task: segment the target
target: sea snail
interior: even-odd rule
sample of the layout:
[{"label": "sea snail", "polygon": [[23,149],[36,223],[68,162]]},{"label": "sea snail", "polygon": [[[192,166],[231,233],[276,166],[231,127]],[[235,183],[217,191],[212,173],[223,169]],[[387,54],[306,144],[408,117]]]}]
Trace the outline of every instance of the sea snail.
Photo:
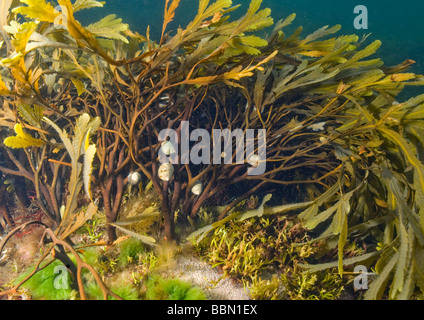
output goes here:
[{"label": "sea snail", "polygon": [[203,190],[203,186],[202,182],[196,182],[194,186],[192,187],[191,192],[195,195],[197,196],[201,194]]},{"label": "sea snail", "polygon": [[162,164],[159,168],[158,173],[159,178],[164,181],[169,181],[171,178],[174,172],[174,168],[172,164],[170,163],[164,163],[166,164]]},{"label": "sea snail", "polygon": [[258,167],[260,159],[258,155],[253,155],[249,157],[248,162],[251,166],[255,168]]},{"label": "sea snail", "polygon": [[166,141],[161,144],[161,150],[166,156],[170,156],[171,154],[175,154],[176,152],[176,151],[173,145],[170,141]]},{"label": "sea snail", "polygon": [[141,174],[137,172],[131,172],[128,176],[128,183],[132,185],[137,185],[141,178]]}]

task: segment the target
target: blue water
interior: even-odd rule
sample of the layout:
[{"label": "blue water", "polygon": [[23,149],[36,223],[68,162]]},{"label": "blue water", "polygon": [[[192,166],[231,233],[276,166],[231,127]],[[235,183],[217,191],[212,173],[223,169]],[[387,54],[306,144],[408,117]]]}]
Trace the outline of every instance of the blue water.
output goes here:
[{"label": "blue water", "polygon": [[[292,13],[296,13],[297,17],[293,24],[292,30],[300,24],[304,27],[303,36],[323,26],[341,24],[343,29],[338,34],[356,34],[360,36],[367,34],[371,34],[369,39],[373,40],[378,39],[384,43],[377,54],[385,61],[386,65],[395,65],[409,58],[417,62],[411,70],[419,74],[424,74],[424,0],[406,0],[402,1],[388,0],[320,0],[263,0],[262,7],[268,7],[272,9],[272,15],[275,21],[284,18]],[[150,25],[152,37],[157,38],[161,33],[163,11],[165,0],[107,0],[104,8],[87,11],[88,16],[82,16],[82,21],[91,22],[96,16],[100,17],[107,14],[115,13],[130,25],[131,29],[145,35],[146,27]],[[176,15],[175,21],[171,27],[175,29],[178,25],[186,26],[195,15],[197,10],[198,0],[182,0]],[[368,10],[369,25],[367,30],[355,30],[353,22],[355,18],[354,9],[356,5],[365,5]],[[242,7],[232,14],[235,19],[245,12],[250,0],[233,0],[233,5],[241,3]]]}]

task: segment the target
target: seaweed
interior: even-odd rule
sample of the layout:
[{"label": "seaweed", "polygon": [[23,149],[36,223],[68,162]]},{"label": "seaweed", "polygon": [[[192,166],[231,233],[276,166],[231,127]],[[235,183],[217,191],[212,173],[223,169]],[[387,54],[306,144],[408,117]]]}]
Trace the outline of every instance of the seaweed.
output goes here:
[{"label": "seaweed", "polygon": [[[71,278],[67,277],[61,280],[63,283],[59,284],[63,287],[60,289],[55,288],[56,280],[55,280],[58,276],[59,272],[56,272],[56,270],[61,270],[57,267],[64,266],[60,261],[56,260],[47,266],[42,270],[38,272],[25,283],[21,288],[29,290],[32,299],[39,300],[68,300],[76,296],[76,291],[73,290]],[[31,269],[28,270],[23,272],[21,276],[15,279],[15,283],[21,281],[26,275],[30,273]]]},{"label": "seaweed", "polygon": [[[65,266],[59,260],[55,260],[44,267],[21,286],[21,291],[26,289],[31,298],[35,300],[74,300],[78,298],[78,291],[75,289],[74,282],[69,274],[64,273]],[[103,298],[103,291],[85,270],[83,273],[84,283],[88,298],[98,300]],[[139,300],[139,293],[135,287],[129,285],[123,286],[116,284],[111,284],[111,290],[126,300]],[[93,251],[86,251],[83,259],[92,265],[96,265],[100,254]],[[32,268],[29,268],[18,277],[13,283],[18,283],[31,272]],[[116,299],[116,297],[110,297],[110,299]]]},{"label": "seaweed", "polygon": [[178,279],[164,279],[158,276],[151,276],[147,282],[147,286],[146,297],[147,300],[205,300],[206,296],[201,289],[193,286],[190,283],[182,281]]},{"label": "seaweed", "polygon": [[[5,23],[0,31],[5,45],[0,47],[0,91],[3,107],[0,111],[0,123],[2,138],[0,170],[5,174],[26,179],[35,194],[35,205],[43,211],[49,223],[31,221],[13,230],[0,246],[0,250],[11,236],[32,224],[38,224],[47,228],[42,240],[49,238],[53,242],[41,260],[51,253],[67,265],[74,248],[65,241],[92,217],[100,204],[105,214],[109,245],[117,242],[117,229],[152,244],[155,239],[122,226],[118,219],[130,173],[140,173],[144,185],[150,185],[159,197],[163,239],[181,241],[177,226],[196,222],[201,207],[218,201],[220,206],[216,221],[191,234],[201,240],[212,231],[234,220],[240,223],[249,219],[272,215],[296,214],[315,236],[313,241],[326,241],[325,251],[337,250],[336,261],[303,267],[316,271],[336,267],[341,277],[352,264],[366,263],[374,266],[379,275],[365,295],[367,299],[381,298],[388,284],[391,299],[407,299],[424,288],[421,258],[424,245],[422,136],[424,94],[399,103],[396,99],[405,86],[422,86],[423,76],[407,72],[411,61],[387,68],[379,58],[371,58],[382,44],[379,40],[369,43],[355,35],[336,35],[341,26],[323,27],[303,38],[299,27],[290,37],[283,30],[294,21],[295,14],[277,22],[269,36],[260,35],[260,31],[274,24],[270,10],[261,8],[262,0],[252,0],[242,18],[233,21],[230,14],[237,9],[230,0],[200,0],[198,13],[188,24],[173,31],[167,30],[179,4],[178,0],[166,0],[160,41],[152,41],[148,29],[145,35],[132,32],[120,18],[110,15],[85,27],[74,16],[77,11],[104,6],[101,2],[58,0],[59,10],[44,0],[21,0],[18,6],[9,1],[1,1],[2,11],[0,20]],[[266,130],[266,171],[254,177],[247,174],[254,165],[245,149],[243,162],[189,165],[179,156],[168,179],[160,180],[158,154],[162,144],[157,135],[163,129],[173,129],[181,141],[183,125],[187,121],[193,129],[213,130],[227,128]],[[346,258],[346,245],[357,238],[370,240],[369,253]],[[85,267],[91,271],[106,298],[112,294],[90,266],[77,258],[72,273]],[[265,195],[258,209],[236,208],[241,201],[258,193]],[[283,197],[281,206],[267,206],[271,196]],[[78,202],[88,203],[87,212],[77,212]],[[197,150],[199,141],[189,141],[190,153]],[[79,277],[80,298],[85,297],[82,281]],[[28,277],[38,272],[38,265]],[[253,141],[259,145],[259,135]],[[237,141],[231,141],[234,151]]]},{"label": "seaweed", "polygon": [[141,241],[135,238],[130,238],[119,244],[120,249],[120,253],[118,258],[123,266],[127,265],[129,263],[138,259],[138,255],[142,253],[144,250],[143,245]]}]

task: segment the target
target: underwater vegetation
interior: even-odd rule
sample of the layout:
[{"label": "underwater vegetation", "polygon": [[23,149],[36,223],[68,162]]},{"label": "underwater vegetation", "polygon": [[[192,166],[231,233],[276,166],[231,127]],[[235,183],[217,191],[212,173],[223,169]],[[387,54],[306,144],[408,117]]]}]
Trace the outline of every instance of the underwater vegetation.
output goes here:
[{"label": "underwater vegetation", "polygon": [[[295,20],[295,14],[275,23],[268,8],[261,9],[262,0],[252,0],[245,14],[235,21],[230,14],[240,8],[229,0],[199,0],[198,14],[184,27],[168,30],[180,0],[166,0],[161,38],[154,41],[147,30],[143,35],[131,31],[121,19],[112,14],[85,27],[75,17],[76,12],[105,5],[95,0],[59,0],[53,3],[42,0],[0,0],[0,91],[2,107],[0,111],[0,165],[2,189],[13,193],[1,195],[9,200],[0,202],[1,226],[6,235],[0,243],[0,253],[11,238],[35,224],[45,229],[39,242],[43,249],[39,260],[28,274],[1,295],[13,294],[40,272],[46,259],[58,260],[69,269],[79,299],[90,298],[90,293],[84,279],[91,278],[98,291],[97,298],[124,298],[103,283],[101,271],[80,257],[78,245],[71,239],[102,211],[107,240],[90,233],[91,245],[114,247],[123,241],[119,233],[126,233],[151,249],[160,240],[182,242],[186,237],[183,226],[200,227],[187,237],[200,243],[209,237],[213,262],[223,266],[227,272],[253,276],[276,261],[285,266],[290,263],[278,247],[278,233],[263,240],[264,224],[271,217],[296,217],[308,235],[297,239],[300,247],[316,258],[291,267],[302,275],[283,279],[289,287],[300,281],[314,287],[314,273],[332,270],[340,277],[360,264],[377,272],[363,299],[408,299],[420,297],[424,289],[424,175],[423,154],[424,94],[402,102],[396,99],[404,86],[424,86],[424,76],[408,72],[411,60],[390,67],[374,56],[382,42],[351,35],[336,35],[341,26],[323,27],[304,37],[301,26],[290,36],[283,30]],[[175,164],[162,167],[158,160],[158,153],[162,145],[157,136],[162,129],[173,129],[181,139],[183,122],[189,122],[191,129],[250,129],[266,131],[266,171],[256,176],[247,175],[256,162],[190,165],[183,163],[180,155]],[[158,281],[159,290],[153,290],[152,297],[195,296],[178,283]],[[14,221],[13,210],[17,203],[40,217],[21,222]],[[199,215],[202,207],[216,205],[210,223],[204,223]],[[133,263],[137,249],[128,245],[123,265]],[[366,242],[366,250],[349,256],[349,245]],[[233,238],[234,228],[248,228],[249,239]],[[199,141],[190,141],[190,153],[205,154]],[[253,195],[262,197],[256,204],[239,205]],[[336,278],[323,278],[338,291],[340,283]],[[123,214],[130,203],[139,213]],[[148,234],[148,227],[160,225],[157,234]],[[271,292],[276,281],[266,283]],[[323,296],[325,290],[310,295]],[[288,298],[303,296],[301,291]],[[234,151],[237,142],[230,141]],[[257,297],[266,296],[258,290]],[[131,197],[141,198],[131,203]],[[220,238],[219,233],[231,234]]]},{"label": "underwater vegetation", "polygon": [[[133,238],[129,238],[116,245],[115,250],[104,251],[97,247],[92,247],[81,251],[80,257],[94,268],[111,290],[121,298],[127,300],[137,300],[141,299],[154,300],[206,300],[206,295],[201,289],[177,278],[163,278],[155,267],[160,257],[150,250],[146,250],[140,240]],[[68,273],[64,273],[65,267],[59,260],[52,259],[24,283],[13,297],[40,300],[74,300],[79,298],[78,289]],[[103,292],[89,272],[82,270],[82,277],[86,294],[88,299],[102,299]],[[16,279],[9,286],[19,283],[34,269],[31,265]],[[116,297],[108,297],[112,300]],[[72,256],[71,261],[75,262]]]},{"label": "underwater vegetation", "polygon": [[149,300],[205,300],[206,296],[200,289],[189,284],[183,281],[176,279],[166,279],[155,277],[153,277],[148,280],[147,284],[146,299]]},{"label": "underwater vegetation", "polygon": [[[76,290],[72,281],[69,277],[60,278],[61,271],[60,267],[63,265],[58,259],[38,272],[25,283],[18,292],[21,297],[25,293],[33,299],[36,300],[73,300],[78,298],[78,290]],[[126,286],[112,285],[111,288],[118,296],[123,298],[126,300],[135,300],[139,299],[139,294],[134,287],[127,285]],[[101,289],[88,276],[85,280],[85,289],[89,299],[102,299],[103,295]],[[31,271],[31,269],[23,273],[21,277],[19,277],[14,281],[18,282]],[[59,284],[60,290],[56,289]]]},{"label": "underwater vegetation", "polygon": [[303,300],[309,299],[324,300],[332,300],[338,298],[348,281],[344,280],[337,274],[337,270],[333,270],[310,273],[299,270],[301,264],[307,264],[309,260],[322,251],[322,244],[309,242],[310,238],[300,222],[286,217],[279,217],[272,219],[263,217],[258,219],[252,218],[239,223],[231,222],[227,225],[215,229],[211,236],[203,239],[200,243],[196,244],[196,248],[206,260],[221,268],[227,274],[235,276],[241,280],[248,291],[251,298],[259,300],[267,299],[276,300],[280,299]]}]

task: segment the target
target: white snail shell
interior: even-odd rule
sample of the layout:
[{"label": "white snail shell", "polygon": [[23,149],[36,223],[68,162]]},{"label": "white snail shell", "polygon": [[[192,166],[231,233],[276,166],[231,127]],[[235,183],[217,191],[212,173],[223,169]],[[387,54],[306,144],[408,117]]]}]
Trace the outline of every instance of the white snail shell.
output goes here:
[{"label": "white snail shell", "polygon": [[203,186],[202,182],[198,182],[192,187],[191,191],[194,195],[198,195],[197,196],[201,194],[203,190]]},{"label": "white snail shell", "polygon": [[141,178],[141,174],[137,172],[131,172],[128,176],[128,183],[132,185],[135,185],[139,183],[137,182],[139,182]]},{"label": "white snail shell", "polygon": [[161,146],[161,150],[166,156],[170,156],[171,154],[175,154],[176,152],[176,151],[173,145],[170,141],[164,141]]},{"label": "white snail shell", "polygon": [[169,181],[171,178],[174,172],[174,168],[172,164],[170,163],[164,163],[166,164],[162,164],[159,168],[158,173],[159,178],[164,181]]},{"label": "white snail shell", "polygon": [[251,166],[255,168],[258,167],[260,159],[258,155],[251,155],[253,156],[249,157],[248,162]]}]

